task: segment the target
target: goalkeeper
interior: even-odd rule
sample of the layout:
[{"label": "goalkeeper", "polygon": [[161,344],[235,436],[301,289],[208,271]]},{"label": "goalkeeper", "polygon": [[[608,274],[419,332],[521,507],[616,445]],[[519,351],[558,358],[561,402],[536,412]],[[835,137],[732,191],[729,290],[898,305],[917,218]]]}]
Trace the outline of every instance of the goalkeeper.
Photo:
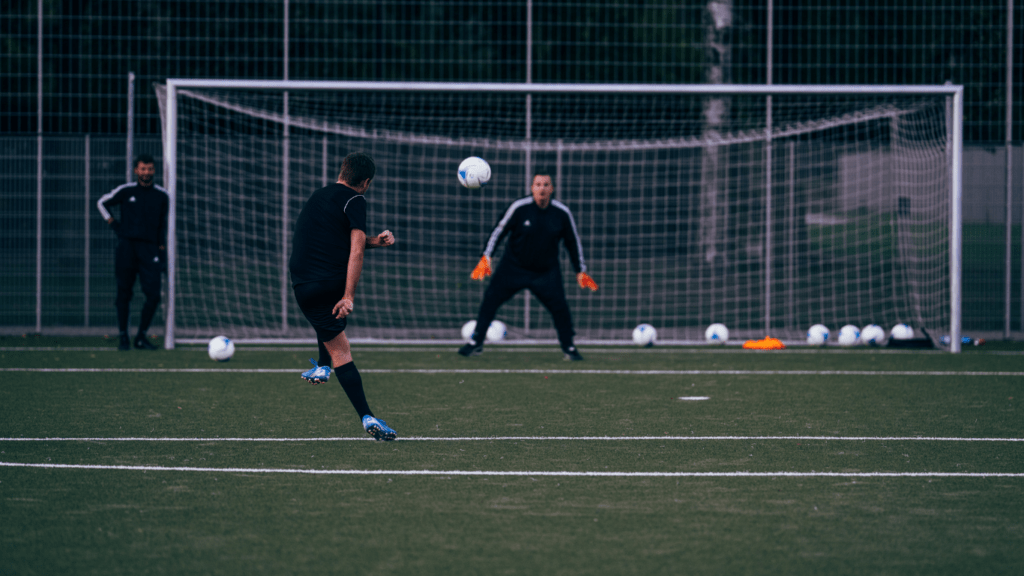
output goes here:
[{"label": "goalkeeper", "polygon": [[316,332],[319,351],[319,362],[311,360],[315,366],[300,376],[314,385],[326,382],[333,371],[361,419],[365,431],[378,440],[394,440],[396,432],[374,416],[367,403],[360,374],[353,361],[349,342],[344,332],[348,317],[354,310],[355,289],[361,275],[365,249],[392,246],[396,240],[389,230],[369,239],[365,234],[367,207],[365,195],[375,174],[375,164],[370,156],[359,152],[346,155],[337,182],[315,191],[305,204],[297,220],[289,265],[295,298],[301,310]]},{"label": "goalkeeper", "polygon": [[486,290],[478,314],[475,332],[471,341],[459,349],[459,354],[468,357],[482,353],[487,328],[493,320],[499,307],[523,289],[529,289],[551,314],[565,359],[576,361],[584,359],[573,343],[574,332],[571,315],[566,299],[559,263],[559,241],[563,242],[570,256],[579,286],[596,292],[598,286],[587,273],[580,238],[570,210],[566,205],[552,198],[554,190],[551,177],[547,171],[538,171],[533,178],[530,196],[516,200],[507,209],[491,233],[479,262],[470,277],[475,280],[482,280],[491,274],[491,256],[500,242],[508,235],[509,239],[505,253]]}]

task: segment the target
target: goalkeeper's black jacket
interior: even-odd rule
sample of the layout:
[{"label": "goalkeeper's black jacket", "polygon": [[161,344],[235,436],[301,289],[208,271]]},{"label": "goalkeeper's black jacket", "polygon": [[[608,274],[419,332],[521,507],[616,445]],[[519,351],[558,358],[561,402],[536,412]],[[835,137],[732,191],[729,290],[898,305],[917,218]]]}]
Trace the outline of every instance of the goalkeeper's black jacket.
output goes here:
[{"label": "goalkeeper's black jacket", "polygon": [[142,186],[137,183],[129,183],[117,187],[99,199],[97,206],[105,221],[111,217],[110,208],[120,205],[120,219],[111,224],[119,238],[147,242],[166,247],[167,223],[169,208],[169,197],[163,188],[156,185]]},{"label": "goalkeeper's black jacket", "polygon": [[563,240],[576,274],[587,271],[581,243],[574,219],[568,207],[553,198],[546,209],[540,209],[531,195],[514,201],[504,213],[490,235],[482,255],[490,258],[501,240],[507,235],[509,240],[503,259],[510,259],[512,263],[523,269],[539,272],[548,271],[558,266],[559,242]]}]

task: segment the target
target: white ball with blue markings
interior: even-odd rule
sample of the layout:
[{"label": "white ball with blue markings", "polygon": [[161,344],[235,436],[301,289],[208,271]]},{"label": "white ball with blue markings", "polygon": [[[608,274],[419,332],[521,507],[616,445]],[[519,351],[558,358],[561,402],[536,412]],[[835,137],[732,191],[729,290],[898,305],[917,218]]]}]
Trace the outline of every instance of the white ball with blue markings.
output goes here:
[{"label": "white ball with blue markings", "polygon": [[892,327],[890,331],[890,336],[896,340],[909,340],[914,338],[914,329],[905,323],[899,323]]},{"label": "white ball with blue markings", "polygon": [[821,324],[815,324],[808,329],[807,336],[807,344],[818,346],[823,346],[827,343],[830,334],[828,328]]},{"label": "white ball with blue markings", "polygon": [[705,334],[705,338],[708,343],[715,344],[725,344],[729,338],[729,330],[723,323],[713,323],[707,327]]},{"label": "white ball with blue markings", "polygon": [[476,320],[470,320],[464,324],[461,330],[461,334],[463,341],[468,343],[472,341],[474,333],[476,326]]},{"label": "white ball with blue markings", "polygon": [[208,354],[210,358],[216,361],[221,362],[227,361],[231,359],[235,351],[235,345],[230,339],[222,335],[218,335],[209,341],[208,346]]},{"label": "white ball with blue markings", "polygon": [[458,168],[458,181],[465,187],[471,189],[478,189],[486,185],[489,181],[491,177],[491,169],[488,163],[480,157],[473,156],[465,159],[461,162]]},{"label": "white ball with blue markings", "polygon": [[492,343],[501,341],[505,339],[507,335],[507,326],[500,320],[493,320],[487,330],[485,337],[486,341]]},{"label": "white ball with blue markings", "polygon": [[877,325],[873,324],[868,324],[861,332],[860,338],[862,342],[871,346],[884,346],[886,333],[884,329]]},{"label": "white ball with blue markings", "polygon": [[644,347],[649,347],[653,346],[657,338],[657,331],[652,325],[645,323],[641,323],[633,330],[632,337],[633,341],[636,345]]},{"label": "white ball with blue markings", "polygon": [[857,326],[848,324],[843,326],[840,330],[838,338],[838,344],[846,346],[852,346],[859,343],[861,332]]}]

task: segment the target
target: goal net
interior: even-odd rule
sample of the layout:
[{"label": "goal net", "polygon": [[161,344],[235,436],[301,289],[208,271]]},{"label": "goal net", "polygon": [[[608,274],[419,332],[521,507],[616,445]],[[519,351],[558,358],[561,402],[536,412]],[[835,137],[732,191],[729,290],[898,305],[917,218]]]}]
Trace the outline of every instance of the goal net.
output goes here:
[{"label": "goal net", "polygon": [[[463,323],[475,318],[486,285],[468,278],[491,230],[511,201],[529,194],[531,175],[539,169],[553,175],[556,196],[573,210],[588,268],[601,290],[579,290],[564,250],[561,261],[578,340],[624,341],[639,322],[656,326],[660,341],[700,341],[709,323],[725,323],[734,339],[774,337],[802,340],[810,324],[823,323],[835,333],[845,324],[892,326],[900,321],[937,335],[958,334],[958,155],[952,87],[892,87],[843,93],[840,87],[760,87],[658,86],[459,85],[360,83],[170,81],[158,89],[163,107],[168,174],[175,204],[175,254],[168,317],[174,340],[203,339],[222,333],[237,339],[310,339],[314,334],[292,298],[287,266],[295,220],[311,192],[337,179],[342,157],[361,150],[373,156],[379,170],[368,193],[368,236],[390,229],[398,242],[391,248],[368,251],[347,335],[353,339],[457,340]],[[512,338],[554,339],[550,316],[529,294],[516,296],[498,311]],[[468,155],[488,160],[494,176],[487,187],[473,191],[459,186],[455,168]]]}]

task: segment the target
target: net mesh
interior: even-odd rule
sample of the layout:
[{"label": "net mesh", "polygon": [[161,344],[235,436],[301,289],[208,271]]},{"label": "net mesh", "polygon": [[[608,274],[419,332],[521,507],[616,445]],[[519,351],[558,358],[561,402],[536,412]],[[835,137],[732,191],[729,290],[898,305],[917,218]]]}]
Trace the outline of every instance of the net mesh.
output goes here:
[{"label": "net mesh", "polygon": [[[724,322],[734,338],[801,337],[811,324],[907,324],[945,334],[949,324],[949,213],[950,165],[946,99],[941,96],[776,94],[771,97],[771,138],[767,139],[768,108],[765,95],[736,95],[459,92],[195,89],[178,89],[177,186],[176,336],[202,339],[222,332],[236,338],[308,338],[314,335],[291,296],[286,265],[292,228],[304,202],[314,190],[337,178],[342,156],[362,150],[374,157],[379,170],[369,193],[368,236],[390,229],[398,242],[391,248],[368,251],[348,332],[350,338],[458,339],[462,324],[475,317],[485,285],[468,279],[490,231],[510,202],[528,194],[530,174],[540,169],[554,175],[556,196],[573,210],[589,270],[601,287],[597,293],[578,289],[564,249],[562,266],[578,339],[626,340],[641,321],[656,326],[660,340],[701,340],[707,324]],[[521,295],[498,310],[512,337],[554,338],[551,320],[537,301]],[[456,166],[467,156],[483,156],[492,166],[492,182],[482,190],[467,190],[456,182]]]}]

